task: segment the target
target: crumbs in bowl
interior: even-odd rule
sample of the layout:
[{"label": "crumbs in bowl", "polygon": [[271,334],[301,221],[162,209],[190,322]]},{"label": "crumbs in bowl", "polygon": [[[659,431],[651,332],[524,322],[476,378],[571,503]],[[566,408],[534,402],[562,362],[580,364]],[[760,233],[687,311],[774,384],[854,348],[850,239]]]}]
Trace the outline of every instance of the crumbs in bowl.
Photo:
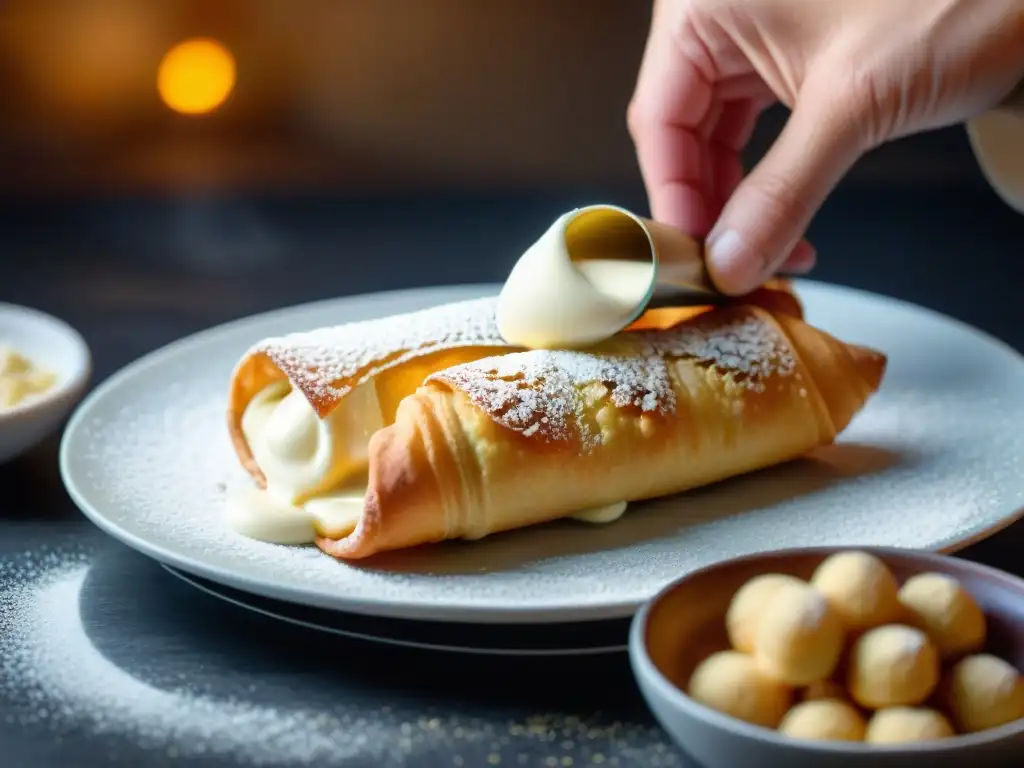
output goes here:
[{"label": "crumbs in bowl", "polygon": [[0,409],[12,408],[31,398],[45,393],[55,385],[57,378],[55,374],[36,365],[28,358],[7,344],[0,342]]},{"label": "crumbs in bowl", "polygon": [[951,576],[934,573],[917,574],[900,585],[887,566],[873,554],[847,550],[824,559],[807,582],[785,574],[763,574],[748,581],[732,597],[724,620],[731,647],[705,658],[693,672],[685,691],[703,705],[748,722],[771,728],[790,738],[892,744],[930,741],[994,728],[1024,717],[1024,678],[1012,664],[986,651],[986,617],[974,598]]}]

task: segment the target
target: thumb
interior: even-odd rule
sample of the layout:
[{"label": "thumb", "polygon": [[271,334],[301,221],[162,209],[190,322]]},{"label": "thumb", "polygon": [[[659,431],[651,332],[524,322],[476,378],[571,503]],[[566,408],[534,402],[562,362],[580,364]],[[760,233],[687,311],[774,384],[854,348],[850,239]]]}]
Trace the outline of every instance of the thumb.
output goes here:
[{"label": "thumb", "polygon": [[749,292],[771,277],[798,245],[812,218],[828,195],[865,149],[861,120],[834,99],[817,99],[815,94],[801,93],[796,106],[773,146],[734,191],[707,239],[707,262],[711,277],[722,291],[735,295]]}]

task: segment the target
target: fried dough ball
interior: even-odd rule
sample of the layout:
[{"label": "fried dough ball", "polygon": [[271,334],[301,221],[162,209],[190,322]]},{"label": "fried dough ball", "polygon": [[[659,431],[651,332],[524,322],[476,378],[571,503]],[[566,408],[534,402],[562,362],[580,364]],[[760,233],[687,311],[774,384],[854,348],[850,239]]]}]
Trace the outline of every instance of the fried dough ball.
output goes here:
[{"label": "fried dough ball", "polygon": [[942,573],[922,573],[909,578],[899,590],[899,599],[907,614],[908,620],[928,634],[937,647],[941,656],[946,659],[979,650],[983,647],[986,637],[986,618],[977,603],[955,578]]},{"label": "fried dough ball", "polygon": [[803,585],[779,589],[766,608],[755,635],[754,656],[762,672],[789,685],[802,686],[826,679],[834,672],[843,650],[845,634],[841,620],[826,598],[810,586]]},{"label": "fried dough ball", "polygon": [[876,711],[867,724],[865,741],[875,744],[893,744],[928,741],[955,736],[954,729],[947,719],[936,710],[924,707],[891,707]]},{"label": "fried dough ball", "polygon": [[734,595],[730,602],[725,619],[727,632],[730,643],[734,649],[747,653],[753,653],[755,636],[766,606],[783,587],[801,586],[805,583],[795,577],[783,574],[770,573],[757,576],[746,582]]},{"label": "fried dough ball", "polygon": [[943,697],[959,729],[967,733],[976,732],[996,727],[1024,717],[1024,679],[1014,666],[991,654],[984,653],[967,656],[951,668],[943,682]]},{"label": "fried dough ball", "polygon": [[832,554],[817,567],[809,583],[827,597],[848,630],[855,633],[900,620],[902,611],[898,598],[899,585],[888,567],[876,556],[860,551],[850,551]]},{"label": "fried dough ball", "polygon": [[688,695],[705,706],[747,722],[771,728],[775,728],[790,707],[793,692],[785,685],[762,674],[751,656],[731,650],[714,653],[699,664],[691,676],[687,688]]},{"label": "fried dough ball", "polygon": [[928,637],[918,629],[906,625],[892,624],[870,630],[859,637],[852,645],[847,673],[847,686],[854,701],[862,706],[873,709],[900,706],[915,706],[924,702],[938,685],[940,671],[938,652]]},{"label": "fried dough ball", "polygon": [[780,733],[793,738],[816,740],[843,741],[863,741],[865,734],[866,724],[859,711],[849,704],[835,699],[821,699],[802,702],[789,710],[778,727]]}]

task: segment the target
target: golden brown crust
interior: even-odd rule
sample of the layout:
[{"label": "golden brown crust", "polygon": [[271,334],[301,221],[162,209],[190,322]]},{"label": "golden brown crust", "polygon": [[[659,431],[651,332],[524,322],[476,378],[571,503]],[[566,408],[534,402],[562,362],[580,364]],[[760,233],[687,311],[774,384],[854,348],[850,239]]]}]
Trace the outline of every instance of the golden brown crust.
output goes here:
[{"label": "golden brown crust", "polygon": [[880,386],[887,364],[887,357],[878,351],[857,345],[847,344],[795,318],[779,315],[776,319],[807,367],[815,373],[816,393],[821,397],[832,424],[833,437],[844,430],[869,397]]},{"label": "golden brown crust", "polygon": [[[588,507],[669,494],[789,459],[836,437],[879,384],[885,368],[884,355],[840,342],[802,323],[803,309],[788,283],[780,280],[724,307],[656,309],[596,351],[619,361],[590,381],[582,377],[562,412],[565,429],[560,434],[547,419],[535,418],[510,427],[509,415],[523,411],[522,404],[486,400],[507,383],[500,372],[482,374],[472,366],[486,358],[500,365],[546,353],[524,353],[479,330],[478,318],[466,317],[464,330],[449,305],[446,336],[439,342],[409,332],[382,346],[343,350],[320,371],[312,364],[323,355],[305,334],[293,350],[287,337],[257,345],[240,361],[231,380],[228,408],[229,433],[241,463],[262,488],[266,484],[241,431],[242,416],[255,394],[282,378],[304,394],[323,419],[357,384],[374,379],[387,426],[373,435],[369,445],[369,487],[361,520],[352,534],[338,540],[322,537],[316,542],[325,552],[343,559],[360,559],[376,553],[457,538],[473,538],[562,517]],[[762,327],[766,341],[745,361],[706,341],[729,322]],[[363,333],[383,333],[395,325],[392,317],[358,325]],[[351,329],[328,329],[341,343],[354,344]],[[730,343],[744,340],[740,331],[725,339]],[[479,389],[488,378],[498,390]],[[511,389],[530,388],[525,380]]]},{"label": "golden brown crust", "polygon": [[377,386],[387,421],[401,398],[412,392],[426,374],[444,367],[495,353],[503,349],[514,350],[501,338],[494,321],[494,297],[452,303],[413,312],[265,339],[247,350],[233,372],[230,384],[227,413],[229,434],[241,464],[262,488],[266,480],[253,458],[241,429],[241,420],[247,406],[261,389],[274,381],[287,378],[293,388],[302,392],[320,418],[326,418],[350,391],[366,381],[387,377],[387,386]]},{"label": "golden brown crust", "polygon": [[438,419],[416,399],[416,394],[402,403],[393,426],[378,431],[371,437],[369,451],[371,457],[368,487],[363,514],[355,530],[347,537],[337,540],[321,537],[315,543],[326,552],[342,559],[359,559],[382,551],[399,549],[444,540],[449,533],[444,515],[442,485],[451,486],[458,474],[452,453],[437,449],[445,444]]},{"label": "golden brown crust", "polygon": [[[576,428],[547,439],[502,421],[504,411],[484,408],[472,395],[471,379],[443,374],[430,378],[416,393],[403,401],[394,423],[375,434],[370,443],[370,484],[363,521],[352,535],[338,541],[322,539],[316,543],[329,555],[354,560],[383,551],[456,538],[470,538],[560,518],[584,509],[676,493],[795,458],[834,439],[880,384],[887,359],[879,352],[843,343],[787,313],[772,314],[753,307],[731,307],[692,320],[719,328],[738,321],[757,320],[763,334],[777,333],[786,346],[773,365],[741,369],[728,357],[715,363],[692,356],[664,356],[674,404],[671,409],[615,404],[607,383],[578,381],[584,408],[568,417],[579,422]],[[600,437],[587,446],[580,436],[589,433]],[[485,371],[489,360],[469,365]]]},{"label": "golden brown crust", "polygon": [[[455,303],[417,312],[264,340],[247,351],[236,367],[230,380],[226,423],[232,444],[241,464],[261,489],[267,483],[251,452],[241,428],[243,413],[256,394],[275,381],[287,379],[294,388],[302,391],[322,419],[329,415],[351,389],[368,380],[375,379],[386,425],[391,422],[400,402],[414,391],[430,374],[503,351],[519,351],[502,340],[493,321],[494,298]],[[800,304],[788,282],[774,279],[757,291],[737,301],[802,316]],[[654,309],[634,325],[633,330],[671,327],[709,311],[710,307]]]}]

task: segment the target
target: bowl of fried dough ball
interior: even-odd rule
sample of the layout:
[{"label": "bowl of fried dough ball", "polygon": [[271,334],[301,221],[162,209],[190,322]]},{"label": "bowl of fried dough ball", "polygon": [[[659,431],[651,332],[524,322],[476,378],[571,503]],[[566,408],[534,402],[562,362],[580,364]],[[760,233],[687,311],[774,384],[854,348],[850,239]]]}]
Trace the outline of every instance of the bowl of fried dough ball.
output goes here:
[{"label": "bowl of fried dough ball", "polygon": [[640,690],[659,723],[683,749],[708,768],[888,768],[973,768],[1024,765],[1024,579],[960,558],[904,549],[866,548],[809,548],[761,553],[721,562],[692,573],[665,588],[636,614],[630,634],[630,658]]}]

